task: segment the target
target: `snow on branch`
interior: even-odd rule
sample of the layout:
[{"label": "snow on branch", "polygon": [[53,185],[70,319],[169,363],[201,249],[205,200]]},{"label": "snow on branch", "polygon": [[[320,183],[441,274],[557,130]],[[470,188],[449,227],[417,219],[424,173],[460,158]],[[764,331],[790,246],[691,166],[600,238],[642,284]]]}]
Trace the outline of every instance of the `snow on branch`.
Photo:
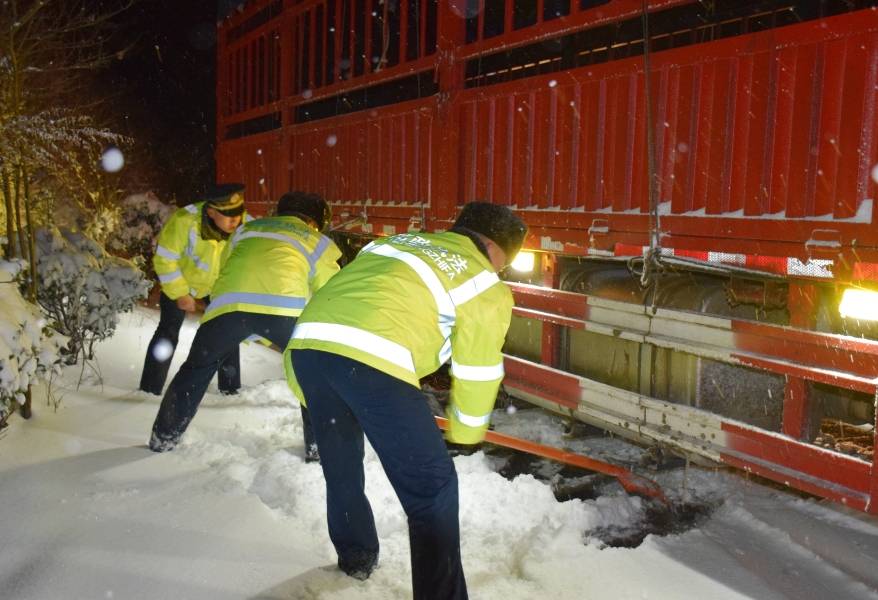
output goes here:
[{"label": "snow on branch", "polygon": [[37,300],[47,317],[52,328],[70,339],[64,351],[67,364],[73,364],[80,358],[93,359],[93,343],[110,337],[115,330],[119,313],[131,310],[138,301],[146,297],[151,284],[131,261],[107,254],[101,246],[83,234],[53,227],[38,229],[36,233],[37,251]]},{"label": "snow on branch", "polygon": [[60,349],[68,340],[49,328],[38,307],[25,301],[18,289],[25,262],[0,260],[0,422],[4,421],[16,404],[23,404],[28,387],[34,383],[45,380],[60,369]]}]

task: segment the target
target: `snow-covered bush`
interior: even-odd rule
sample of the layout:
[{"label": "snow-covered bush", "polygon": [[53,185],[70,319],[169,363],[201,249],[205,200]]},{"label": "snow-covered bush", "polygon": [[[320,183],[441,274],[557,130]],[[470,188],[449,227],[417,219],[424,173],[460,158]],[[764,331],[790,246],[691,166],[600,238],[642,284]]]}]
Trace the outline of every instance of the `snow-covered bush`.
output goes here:
[{"label": "snow-covered bush", "polygon": [[107,240],[107,250],[130,259],[148,275],[152,275],[152,266],[151,259],[154,253],[156,240],[162,227],[174,208],[161,202],[153,192],[128,196],[121,204],[120,221],[112,235]]},{"label": "snow-covered bush", "polygon": [[51,373],[60,370],[60,348],[67,340],[46,327],[46,321],[40,313],[38,307],[25,301],[19,291],[19,281],[24,262],[0,260],[0,424],[4,421],[17,403],[23,404],[28,386],[39,380],[45,380]]},{"label": "snow-covered bush", "polygon": [[131,261],[109,255],[95,242],[82,234],[54,228],[41,228],[36,231],[37,257],[37,300],[49,320],[49,325],[70,339],[65,352],[67,362],[73,364],[81,355],[88,359],[92,358],[93,343],[111,336],[115,330],[119,313],[131,310],[137,301],[146,297],[150,283]]}]

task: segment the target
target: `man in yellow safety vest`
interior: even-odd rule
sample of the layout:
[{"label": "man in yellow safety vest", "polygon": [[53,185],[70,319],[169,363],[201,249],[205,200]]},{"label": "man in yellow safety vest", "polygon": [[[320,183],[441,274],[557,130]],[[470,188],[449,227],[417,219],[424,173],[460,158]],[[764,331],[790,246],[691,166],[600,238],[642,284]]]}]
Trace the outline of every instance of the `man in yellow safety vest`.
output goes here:
[{"label": "man in yellow safety vest", "polygon": [[[235,232],[225,250],[220,273],[213,287],[211,298],[186,360],[168,387],[153,426],[149,447],[156,452],[171,450],[176,446],[196,412],[211,379],[219,367],[238,347],[241,342],[255,336],[266,339],[283,349],[290,339],[296,320],[314,291],[320,289],[339,269],[337,262],[342,253],[331,240],[320,232],[331,220],[329,205],[319,195],[300,192],[283,194],[278,203],[275,216],[251,220]],[[302,406],[306,460],[318,458],[311,435],[307,409]]]},{"label": "man in yellow safety vest", "polygon": [[[239,225],[244,217],[244,184],[220,184],[209,189],[204,200],[181,208],[172,214],[160,232],[153,264],[161,286],[159,323],[147,349],[139,389],[152,394],[161,395],[185,316],[197,310],[198,301],[207,298],[219,273],[220,258],[230,235]],[[225,393],[236,393],[240,386],[239,358],[237,351],[229,355],[219,372],[219,389]]]},{"label": "man in yellow safety vest", "polygon": [[371,508],[364,492],[364,433],[375,450],[408,516],[414,598],[450,600],[468,597],[460,555],[457,478],[453,464],[419,385],[419,380],[450,360],[452,381],[447,440],[460,444],[476,444],[484,438],[503,373],[502,347],[510,321],[513,302],[510,291],[497,273],[515,257],[526,235],[526,225],[508,208],[486,203],[466,204],[449,232],[399,234],[374,241],[313,297],[299,318],[284,359],[294,390],[297,382],[309,408],[327,488],[328,526],[341,570],[355,578],[366,579],[377,564],[379,545]]}]

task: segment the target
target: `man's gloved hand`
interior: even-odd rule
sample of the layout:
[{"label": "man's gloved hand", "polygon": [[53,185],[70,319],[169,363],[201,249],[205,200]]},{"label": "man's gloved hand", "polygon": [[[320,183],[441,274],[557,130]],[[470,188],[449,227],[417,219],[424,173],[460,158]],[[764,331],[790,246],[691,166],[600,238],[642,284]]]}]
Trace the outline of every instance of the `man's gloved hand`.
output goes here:
[{"label": "man's gloved hand", "polygon": [[184,311],[189,312],[195,312],[197,308],[196,300],[190,295],[185,295],[176,299],[176,304],[178,308]]}]

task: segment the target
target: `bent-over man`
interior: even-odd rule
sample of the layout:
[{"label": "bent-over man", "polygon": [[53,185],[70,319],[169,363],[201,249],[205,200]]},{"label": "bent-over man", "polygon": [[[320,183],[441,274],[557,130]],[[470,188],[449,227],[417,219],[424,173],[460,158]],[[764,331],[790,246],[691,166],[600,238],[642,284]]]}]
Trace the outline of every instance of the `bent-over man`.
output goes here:
[{"label": "bent-over man", "polygon": [[[187,358],[165,393],[153,426],[149,447],[155,452],[168,451],[176,446],[196,412],[212,376],[241,342],[253,336],[263,337],[283,349],[288,344],[296,321],[313,292],[321,288],[339,269],[337,261],[341,254],[335,244],[320,232],[330,221],[330,207],[320,196],[294,191],[281,197],[274,217],[256,219],[239,228],[232,237],[208,306]],[[307,459],[317,459],[307,411],[303,408],[303,425],[305,429]]]},{"label": "bent-over man", "polygon": [[502,347],[510,321],[513,302],[511,292],[497,274],[518,252],[526,234],[525,224],[508,208],[484,203],[466,204],[451,230],[443,233],[401,234],[374,241],[314,296],[300,317],[285,356],[302,391],[309,408],[327,489],[328,527],[341,570],[355,578],[366,579],[378,563],[379,543],[371,508],[364,491],[364,435],[369,439],[408,517],[414,599],[466,599],[468,595],[460,555],[457,473],[419,385],[419,380],[450,360],[452,381],[447,440],[460,444],[474,444],[483,440],[503,374]]}]

